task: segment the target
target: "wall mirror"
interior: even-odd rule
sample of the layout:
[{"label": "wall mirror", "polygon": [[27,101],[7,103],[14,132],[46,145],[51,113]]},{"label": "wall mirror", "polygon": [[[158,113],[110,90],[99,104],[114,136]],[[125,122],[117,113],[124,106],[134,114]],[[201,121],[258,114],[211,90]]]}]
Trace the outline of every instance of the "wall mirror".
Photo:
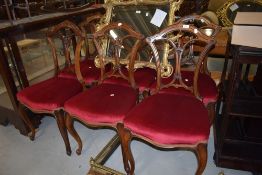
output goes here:
[{"label": "wall mirror", "polygon": [[224,26],[229,27],[233,25],[237,12],[262,12],[262,0],[228,0],[223,6],[217,10],[217,15],[218,17],[221,21]]},{"label": "wall mirror", "polygon": [[[172,24],[174,20],[175,16],[175,11],[179,10],[181,3],[182,5],[183,0],[105,0],[106,13],[104,17],[101,21],[98,27],[98,30],[111,22],[127,23],[146,37],[153,35],[165,27]],[[138,54],[138,60],[135,64],[135,68],[146,66],[149,67],[154,68],[155,64],[151,62],[153,61],[149,55],[150,50],[145,44],[141,49]],[[152,18],[159,16],[158,14],[163,12],[166,15],[162,23],[156,25],[151,23]],[[162,56],[163,60],[163,67],[169,67],[167,56],[168,48],[167,46],[159,46],[163,48]],[[103,49],[106,53],[108,47],[110,47],[108,42],[104,41]],[[121,61],[124,65],[127,60],[125,59],[130,55],[123,55]],[[132,47],[134,43],[130,40],[127,47]],[[122,35],[114,31],[114,32],[117,35]],[[99,66],[97,59],[95,63]]]}]

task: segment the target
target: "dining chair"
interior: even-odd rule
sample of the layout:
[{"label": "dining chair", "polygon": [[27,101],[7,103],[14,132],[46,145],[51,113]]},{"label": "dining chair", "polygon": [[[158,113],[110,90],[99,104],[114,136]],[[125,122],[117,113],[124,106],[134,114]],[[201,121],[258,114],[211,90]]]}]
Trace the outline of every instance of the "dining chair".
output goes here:
[{"label": "dining chair", "polygon": [[[80,63],[79,68],[82,74],[83,78],[83,84],[85,84],[85,86],[92,86],[96,84],[100,76],[100,69],[95,66],[94,59],[97,55],[97,53],[96,48],[91,49],[89,48],[95,44],[91,41],[94,39],[90,38],[91,34],[95,32],[96,30],[96,24],[98,23],[102,16],[100,14],[96,14],[96,15],[89,16],[87,17],[78,25],[84,35],[84,44],[81,50],[80,51]],[[76,65],[72,64],[71,65],[63,69],[59,75],[59,76],[69,78],[73,78],[77,79],[75,72],[75,66]],[[72,37],[72,41],[74,41],[74,37]],[[82,50],[84,53],[84,55],[82,55]]]},{"label": "dining chair", "polygon": [[84,42],[85,55],[86,59],[92,59],[98,54],[93,41],[92,38],[89,38],[90,34],[92,34],[96,32],[97,28],[97,26],[102,18],[103,18],[103,15],[101,14],[94,14],[96,15],[89,16],[85,18],[82,22],[80,22],[78,26],[79,26],[81,30],[85,35],[85,44]]},{"label": "dining chair", "polygon": [[[141,95],[146,96],[150,89],[153,82],[155,81],[156,77],[156,72],[154,69],[144,66],[140,67],[135,69],[137,70],[134,72],[134,76],[136,80],[136,84],[138,88]],[[85,41],[86,57],[90,58],[89,57],[93,58],[97,55],[97,51],[92,54],[90,54],[90,42],[92,43],[92,40],[90,40],[90,34],[94,33],[97,29],[97,25],[99,22],[102,17],[103,19],[103,15],[99,14],[97,14],[90,17],[88,17],[82,22],[79,25],[81,29],[86,35],[87,36]],[[104,81],[108,82],[106,83],[120,84],[129,86],[129,83],[121,78],[111,78]],[[128,70],[126,64],[122,64],[122,72],[126,75],[128,75]],[[125,49],[130,53],[131,53],[132,48],[132,44],[127,44]],[[138,49],[138,53],[143,51],[144,53],[145,51],[142,44]],[[147,58],[153,55],[149,53],[146,53]],[[106,71],[110,69],[108,64],[105,69]],[[97,70],[93,71],[92,70],[92,74],[97,74]],[[93,61],[92,63],[88,63],[89,65],[94,63]]]},{"label": "dining chair", "polygon": [[[127,69],[124,65],[130,66],[132,63],[132,57],[139,47],[141,40],[145,37],[135,31],[129,26],[123,23],[110,23],[109,25],[105,26],[100,30],[93,34],[94,42],[98,51],[98,55],[97,58],[100,65],[101,75],[97,86],[94,86],[73,97],[66,102],[64,108],[67,113],[66,118],[66,125],[69,132],[78,143],[78,148],[76,151],[77,155],[81,154],[82,146],[82,141],[78,134],[74,128],[74,120],[77,120],[89,126],[98,127],[105,127],[114,128],[116,127],[116,123],[122,121],[128,111],[132,109],[136,105],[138,98],[138,92],[133,81],[133,74],[126,74],[122,71]],[[79,81],[83,83],[83,78],[79,69],[80,61],[80,54],[76,58],[75,63],[76,73]],[[108,79],[120,79],[123,81],[127,82],[128,86],[120,84],[107,82]],[[126,45],[134,44],[130,51]],[[105,71],[107,65],[110,65],[110,70]],[[107,47],[105,49],[105,42]],[[79,47],[75,50],[81,49]]]},{"label": "dining chair", "polygon": [[[174,149],[190,150],[194,152],[197,158],[198,166],[195,174],[198,175],[202,174],[205,168],[207,160],[207,146],[211,124],[210,123],[207,109],[199,90],[199,83],[201,72],[203,68],[203,64],[209,52],[214,46],[216,42],[212,37],[206,35],[198,28],[193,25],[186,25],[181,22],[177,22],[154,35],[146,38],[146,42],[150,45],[154,54],[157,72],[157,81],[155,89],[151,95],[138,104],[127,114],[122,123],[117,123],[117,129],[120,139],[123,158],[124,168],[127,174],[134,175],[135,167],[135,161],[131,150],[130,143],[133,138],[138,138],[156,147],[175,150]],[[186,59],[185,54],[189,54],[188,49],[193,46],[197,45],[202,47],[202,51],[199,53],[197,61],[194,67],[192,83],[189,84],[187,75],[181,69],[183,59]],[[168,43],[171,51],[170,54],[175,54],[170,62],[174,64],[174,69],[170,76],[170,81],[163,81],[163,70],[161,64],[162,58],[159,53],[157,45]],[[177,90],[180,89],[186,91],[183,93],[174,93],[166,89],[173,89]]]},{"label": "dining chair", "polygon": [[[210,123],[213,123],[214,118],[215,114],[215,108],[216,102],[218,98],[218,90],[215,81],[211,78],[211,74],[208,69],[208,56],[207,54],[203,61],[198,77],[198,90],[203,102],[208,110],[210,118]],[[189,86],[193,86],[194,76],[194,66],[196,66],[196,62],[201,51],[202,51],[203,47],[195,44],[190,44],[190,46],[186,48],[182,56],[181,61],[181,72],[185,80],[185,83]],[[214,39],[221,29],[221,27],[214,24],[205,18],[201,16],[197,15],[191,15],[180,18],[175,24],[182,24],[185,28],[190,26],[194,26],[197,30],[201,31],[204,35],[208,36]],[[193,95],[193,94],[189,92],[182,88],[167,88],[162,91],[168,91],[169,93]],[[162,77],[162,81],[166,83],[172,81],[174,77],[174,71],[173,75],[168,77]],[[174,57],[176,50],[171,48],[170,55],[173,60],[172,56]],[[157,81],[156,81],[151,85],[151,91],[156,87]],[[173,68],[175,70],[175,63]]]},{"label": "dining chair", "polygon": [[31,130],[30,137],[31,141],[35,139],[35,128],[33,123],[30,119],[26,111],[29,110],[36,114],[39,114],[52,116],[56,119],[57,125],[64,141],[66,147],[66,151],[69,156],[71,154],[71,150],[65,125],[64,116],[63,106],[65,101],[79,93],[82,92],[82,86],[77,79],[67,78],[59,76],[60,68],[59,66],[57,53],[58,51],[57,47],[57,43],[54,42],[53,37],[58,36],[63,39],[64,53],[67,65],[70,66],[70,51],[68,47],[71,41],[64,38],[68,36],[63,35],[70,31],[70,35],[73,35],[78,38],[78,45],[81,45],[84,40],[83,34],[77,26],[71,22],[67,20],[55,26],[50,30],[48,31],[47,36],[51,48],[54,61],[55,71],[55,76],[53,77],[23,89],[17,93],[17,98],[19,102],[19,111],[23,120]]}]

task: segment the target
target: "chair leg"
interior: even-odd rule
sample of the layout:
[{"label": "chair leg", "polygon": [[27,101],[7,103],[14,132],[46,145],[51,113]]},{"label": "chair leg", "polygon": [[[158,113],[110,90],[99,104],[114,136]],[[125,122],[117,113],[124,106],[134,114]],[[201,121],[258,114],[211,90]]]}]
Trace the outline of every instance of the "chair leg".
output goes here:
[{"label": "chair leg", "polygon": [[130,148],[130,144],[131,142],[132,136],[131,132],[127,129],[125,129],[123,124],[122,123],[118,123],[117,125],[117,129],[120,140],[122,151],[123,160],[124,164],[124,168],[127,174],[129,175],[133,175],[134,173],[135,168],[135,164],[133,156]]},{"label": "chair leg", "polygon": [[215,107],[216,103],[210,103],[207,105],[208,115],[210,120],[210,124],[214,124],[213,123],[215,116]]},{"label": "chair leg", "polygon": [[63,111],[59,110],[60,111],[55,111],[55,116],[58,127],[61,135],[65,144],[66,150],[67,155],[70,156],[71,154],[71,149],[68,136],[67,130],[65,125],[65,121],[63,113]]},{"label": "chair leg", "polygon": [[18,108],[20,115],[22,119],[29,128],[31,131],[30,135],[29,133],[30,140],[32,140],[32,142],[35,138],[35,128],[32,122],[29,118],[25,111],[25,110],[24,106],[20,103],[19,102]]},{"label": "chair leg", "polygon": [[67,112],[66,117],[66,126],[69,132],[73,138],[77,141],[78,145],[78,149],[76,151],[77,155],[80,155],[82,150],[82,143],[81,139],[76,131],[74,127],[74,121],[72,117],[73,116],[70,116]]},{"label": "chair leg", "polygon": [[207,144],[199,143],[201,144],[198,144],[195,150],[195,152],[198,162],[198,167],[196,172],[195,175],[202,175],[203,172],[206,166],[207,162]]}]

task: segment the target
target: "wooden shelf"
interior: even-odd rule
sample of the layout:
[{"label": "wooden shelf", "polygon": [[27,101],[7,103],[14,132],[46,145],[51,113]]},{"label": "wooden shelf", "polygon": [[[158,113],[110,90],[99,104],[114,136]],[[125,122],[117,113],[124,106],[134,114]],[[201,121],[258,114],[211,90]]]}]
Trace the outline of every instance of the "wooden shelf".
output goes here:
[{"label": "wooden shelf", "polygon": [[[215,128],[216,132],[217,143],[216,148],[217,146],[216,152],[214,156],[214,159],[217,166],[235,169],[239,169],[248,171],[257,172],[262,172],[262,142],[254,142],[254,140],[247,138],[243,138],[238,134],[236,124],[237,126],[237,121],[231,121],[229,133],[227,134],[227,138],[224,139],[223,149],[218,145],[222,142],[220,132],[221,122],[221,115],[218,120],[216,120]],[[234,125],[236,126],[231,126]]]},{"label": "wooden shelf", "polygon": [[237,98],[233,100],[232,109],[229,113],[229,115],[234,116],[240,117],[244,117],[261,118],[262,120],[262,98],[260,97],[247,97],[245,98]]},{"label": "wooden shelf", "polygon": [[[256,84],[255,82],[257,78],[262,76],[261,68],[258,69],[253,81],[246,80],[242,77],[248,77],[248,66],[243,66],[243,64],[259,64],[259,67],[261,66],[262,56],[262,51],[252,48],[234,46],[232,50],[233,55],[231,72],[229,74],[228,80],[221,80],[220,91],[220,99],[218,100],[218,104],[223,106],[222,114],[220,115],[218,111],[214,122],[215,153],[214,159],[217,166],[250,171],[256,174],[262,172],[262,96],[258,95]],[[241,70],[246,67],[246,71]]]}]

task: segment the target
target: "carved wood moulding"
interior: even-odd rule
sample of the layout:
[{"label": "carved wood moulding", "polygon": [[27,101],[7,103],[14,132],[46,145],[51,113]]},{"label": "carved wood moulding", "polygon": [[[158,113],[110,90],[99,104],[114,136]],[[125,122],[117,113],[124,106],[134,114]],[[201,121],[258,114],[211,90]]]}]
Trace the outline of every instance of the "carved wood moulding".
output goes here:
[{"label": "carved wood moulding", "polygon": [[[139,9],[145,6],[154,6],[155,8],[156,9],[165,6],[168,8],[167,13],[166,24],[167,26],[173,24],[175,17],[175,13],[180,7],[184,0],[105,0],[105,2],[104,6],[106,9],[106,13],[104,17],[102,18],[97,27],[97,30],[99,30],[110,23],[111,22],[115,22],[111,19],[113,19],[113,14],[117,12],[116,8],[121,6],[122,7],[128,9],[128,7],[134,6],[137,7],[137,10],[143,10]],[[165,67],[165,70],[172,70],[167,67],[171,67],[170,66],[167,59],[169,50],[168,46],[164,46],[163,51],[164,49],[163,55],[163,59],[164,59],[163,63],[163,67]],[[155,68],[155,64],[147,61],[137,61],[135,64],[135,68],[146,67]],[[103,46],[105,52],[106,52],[108,45],[107,46],[107,41],[104,41]],[[98,59],[96,59],[95,64],[96,62],[96,66],[100,67]],[[121,59],[121,64],[125,64],[126,60],[125,59]],[[166,74],[171,74],[171,72],[170,72]],[[132,16],[131,14],[128,16]],[[146,27],[149,28],[150,30],[150,27]],[[126,21],[121,21],[124,22]]]}]

